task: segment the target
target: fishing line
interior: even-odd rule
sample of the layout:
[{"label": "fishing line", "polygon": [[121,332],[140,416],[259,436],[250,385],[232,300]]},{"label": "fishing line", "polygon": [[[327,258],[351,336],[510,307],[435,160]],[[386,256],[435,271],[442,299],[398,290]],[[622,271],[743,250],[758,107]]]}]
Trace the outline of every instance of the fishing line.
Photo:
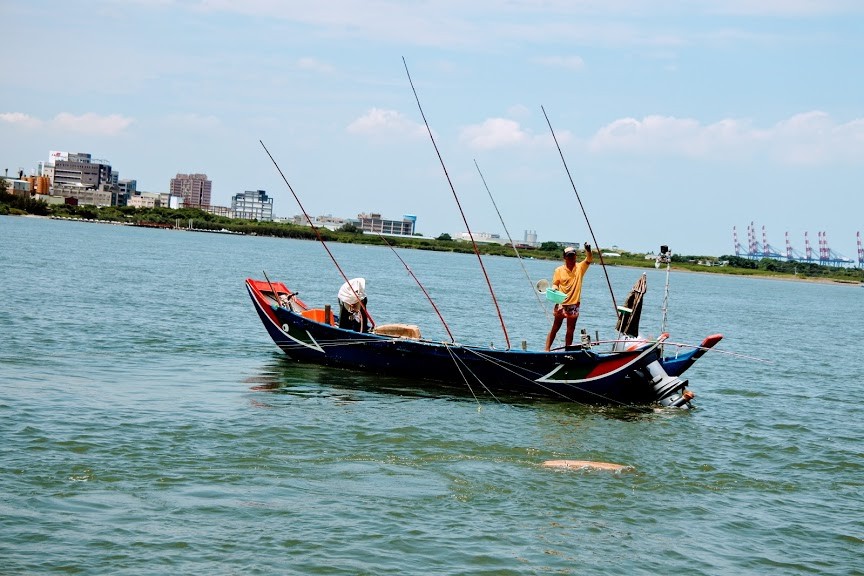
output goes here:
[{"label": "fishing line", "polygon": [[480,264],[481,269],[485,278],[497,313],[501,324],[508,351],[511,347],[509,338],[499,305],[481,257],[476,243],[472,234],[460,202],[432,133],[428,122],[423,111],[420,101],[409,72],[405,58],[403,57],[403,64],[416,101],[428,133],[456,202],[472,243],[473,248]]},{"label": "fishing line", "polygon": [[459,370],[461,375],[465,378],[459,365],[460,363],[465,369],[482,387],[494,400],[500,404],[501,402],[495,395],[476,374],[471,369],[466,361],[452,353],[449,346],[447,346],[448,352]]},{"label": "fishing line", "polygon": [[503,228],[518,259],[531,288],[531,292],[534,294],[538,304],[543,311],[547,320],[550,320],[549,316],[549,312],[540,299],[538,291],[534,288],[534,284],[526,268],[517,248],[515,243],[512,238],[489,188],[475,158],[474,162],[478,172],[495,209]]},{"label": "fishing line", "polygon": [[604,271],[614,308],[616,317],[619,315],[618,309],[611,283],[602,254],[586,212],[566,162],[554,131],[546,113],[544,108],[541,106],[544,115],[555,143],[574,192],[581,209],[596,249],[597,249],[601,265]]},{"label": "fishing line", "polygon": [[470,384],[462,371],[456,358],[452,351],[451,352],[450,347],[445,344],[445,348],[453,361],[455,366],[466,385],[477,403],[479,408],[480,403]]},{"label": "fishing line", "polygon": [[[588,404],[580,402],[559,391],[554,389],[518,372],[510,367],[515,364],[500,361],[477,350],[470,348],[466,348],[466,350],[473,353],[482,359],[496,365],[502,369],[507,371],[515,376],[533,384],[549,393],[556,395],[568,401],[581,406],[588,406]],[[616,404],[620,407],[630,407],[634,405],[613,399],[593,391],[568,383],[562,383],[564,385],[603,400],[611,404]],[[534,373],[539,376],[541,373]]]},{"label": "fishing line", "polygon": [[399,255],[391,244],[386,239],[382,234],[378,233],[379,238],[389,247],[404,266],[409,274],[413,278],[429,301],[444,326],[445,329],[452,342],[456,342],[448,326],[438,308],[422,284],[404,260]]},{"label": "fishing line", "polygon": [[347,284],[372,326],[374,328],[376,324],[369,313],[364,304],[335,258],[321,235],[317,227],[313,224],[311,219],[275,159],[264,144],[262,140],[258,140],[276,168],[283,180],[294,197],[304,216],[337,269]]}]

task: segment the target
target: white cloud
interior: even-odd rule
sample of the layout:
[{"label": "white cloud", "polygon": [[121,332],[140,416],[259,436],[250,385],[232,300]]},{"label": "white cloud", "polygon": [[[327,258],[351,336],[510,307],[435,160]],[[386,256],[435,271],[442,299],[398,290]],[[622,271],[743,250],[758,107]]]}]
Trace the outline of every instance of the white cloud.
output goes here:
[{"label": "white cloud", "polygon": [[111,115],[101,115],[93,113],[87,113],[80,115],[75,115],[68,113],[59,113],[51,120],[47,121],[22,113],[0,113],[0,121],[5,122],[29,129],[46,129],[50,131],[65,131],[73,133],[104,135],[112,136],[121,133],[135,121],[131,118],[115,114]]},{"label": "white cloud", "polygon": [[[704,124],[693,118],[653,115],[640,119],[629,117],[615,120],[597,130],[586,142],[589,152],[601,155],[631,154],[649,158],[674,157],[723,161],[771,161],[787,165],[822,165],[839,162],[857,162],[864,153],[864,118],[840,124],[824,112],[812,111],[792,116],[767,128],[755,127],[749,119],[726,118],[710,124]],[[533,133],[515,119],[496,117],[461,128],[459,140],[473,150],[489,150],[552,145],[551,135]],[[426,136],[425,128],[395,111],[373,108],[348,126],[347,131],[356,134]],[[555,134],[562,145],[573,141],[573,133],[560,128]]]},{"label": "white cloud", "polygon": [[84,134],[115,135],[123,131],[131,125],[134,121],[133,119],[116,114],[108,115],[100,115],[92,113],[87,113],[80,115],[75,115],[67,113],[59,113],[51,122],[52,126],[62,130]]},{"label": "white cloud", "polygon": [[373,108],[349,124],[346,129],[349,133],[374,136],[389,135],[415,137],[425,135],[426,131],[424,126],[412,121],[396,110],[388,110],[377,108]]},{"label": "white cloud", "polygon": [[42,125],[42,121],[27,114],[16,112],[10,113],[0,113],[0,121],[26,128],[36,128]]},{"label": "white cloud", "polygon": [[[464,127],[460,133],[459,139],[471,149],[482,150],[548,145],[554,145],[550,134],[539,135],[523,128],[519,122],[506,118],[489,118],[481,123]],[[556,136],[560,144],[569,143],[572,139],[572,132],[565,130],[556,131]],[[516,111],[521,110],[517,106]]]},{"label": "white cloud", "polygon": [[836,161],[844,161],[859,162],[864,152],[864,119],[857,119],[844,124],[837,124],[828,113],[820,111],[813,111],[793,116],[777,124],[773,130],[776,145],[775,156],[781,161],[797,164],[822,165]]},{"label": "white cloud", "polygon": [[850,147],[860,151],[864,144],[864,119],[857,119],[845,124],[835,127],[835,133],[838,139]]},{"label": "white cloud", "polygon": [[491,118],[486,120],[482,124],[465,127],[461,132],[460,140],[467,143],[469,147],[476,149],[490,149],[513,146],[525,143],[531,140],[531,136],[516,121],[503,118]]},{"label": "white cloud", "polygon": [[695,119],[658,116],[647,116],[642,119],[624,118],[616,120],[598,130],[590,140],[590,150],[600,153],[633,153],[651,156],[681,156],[695,158],[770,158],[785,164],[816,165],[837,161],[853,161],[864,153],[864,118],[838,125],[826,112],[813,111],[796,115],[765,129],[754,128],[747,120],[726,119],[705,126]]},{"label": "white cloud", "polygon": [[591,139],[590,148],[595,151],[612,151],[637,152],[696,153],[695,147],[701,149],[704,145],[701,135],[704,130],[696,120],[652,115],[639,120],[629,117],[616,120],[599,130]]}]

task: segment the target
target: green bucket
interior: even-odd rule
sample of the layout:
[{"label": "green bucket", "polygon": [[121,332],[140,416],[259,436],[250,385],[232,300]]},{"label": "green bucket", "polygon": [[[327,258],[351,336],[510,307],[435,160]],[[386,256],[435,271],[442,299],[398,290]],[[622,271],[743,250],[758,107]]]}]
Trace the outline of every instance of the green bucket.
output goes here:
[{"label": "green bucket", "polygon": [[546,293],[546,299],[554,303],[559,304],[563,303],[566,299],[567,295],[564,293],[557,290],[551,288],[547,288]]}]

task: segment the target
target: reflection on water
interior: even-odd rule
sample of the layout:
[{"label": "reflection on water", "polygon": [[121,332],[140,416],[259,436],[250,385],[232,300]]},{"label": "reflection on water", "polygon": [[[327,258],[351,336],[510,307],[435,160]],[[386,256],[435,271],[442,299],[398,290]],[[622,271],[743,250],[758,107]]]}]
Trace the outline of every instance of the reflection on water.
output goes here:
[{"label": "reflection on water", "polygon": [[260,373],[245,379],[243,383],[250,384],[251,391],[291,395],[301,397],[324,396],[352,402],[363,401],[365,397],[357,393],[381,394],[409,399],[434,398],[460,402],[473,402],[479,405],[490,404],[505,404],[509,406],[540,408],[548,412],[577,417],[593,416],[622,421],[632,421],[658,418],[685,417],[689,412],[677,409],[646,406],[603,406],[561,401],[542,396],[496,394],[494,397],[475,386],[473,391],[466,386],[448,385],[437,381],[415,380],[384,375],[373,374],[347,369],[298,363],[284,356],[277,355],[265,365]]},{"label": "reflection on water", "polygon": [[[411,380],[383,375],[365,373],[347,369],[299,363],[284,356],[279,356],[265,366],[261,373],[244,381],[253,384],[252,390],[298,395],[321,394],[340,395],[349,392],[366,392],[387,394],[414,398],[447,397],[456,400],[475,400],[467,386],[458,387],[436,382]],[[478,400],[493,400],[487,397]]]}]

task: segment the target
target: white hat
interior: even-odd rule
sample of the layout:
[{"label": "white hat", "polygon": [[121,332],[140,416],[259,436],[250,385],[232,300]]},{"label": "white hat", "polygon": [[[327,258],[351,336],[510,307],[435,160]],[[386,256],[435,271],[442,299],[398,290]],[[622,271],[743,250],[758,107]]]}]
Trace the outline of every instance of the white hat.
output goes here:
[{"label": "white hat", "polygon": [[338,292],[338,299],[342,302],[351,305],[358,303],[358,296],[360,300],[366,298],[365,287],[365,278],[355,278],[347,282],[343,283]]}]

